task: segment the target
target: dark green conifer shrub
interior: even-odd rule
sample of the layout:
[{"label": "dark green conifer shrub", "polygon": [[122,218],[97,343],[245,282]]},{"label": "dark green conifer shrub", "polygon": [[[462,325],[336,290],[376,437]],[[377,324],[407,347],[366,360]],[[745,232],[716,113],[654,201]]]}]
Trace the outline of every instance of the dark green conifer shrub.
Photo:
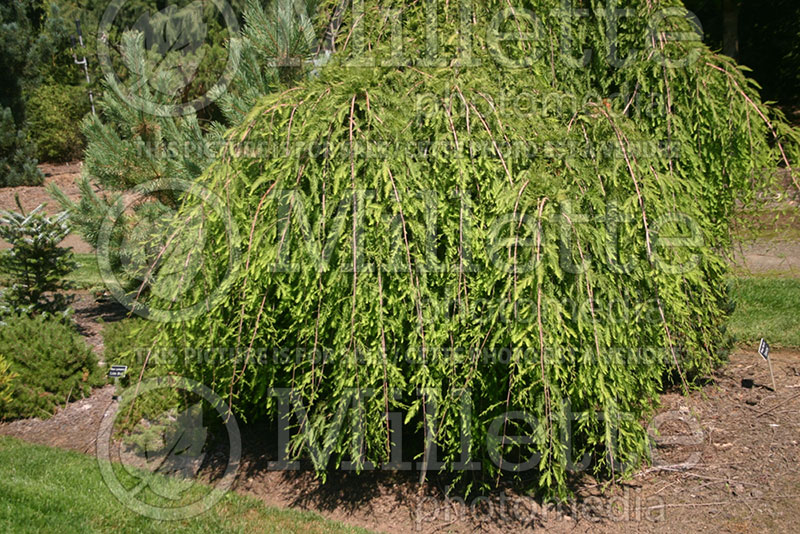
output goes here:
[{"label": "dark green conifer shrub", "polygon": [[9,187],[25,185],[40,185],[44,177],[37,167],[37,161],[35,157],[35,147],[27,138],[27,131],[23,128],[17,128],[10,108],[0,107],[0,187]]},{"label": "dark green conifer shrub", "polygon": [[13,246],[0,256],[0,268],[8,281],[8,287],[2,292],[2,300],[14,313],[35,314],[42,313],[65,314],[73,297],[64,292],[72,286],[63,277],[76,267],[71,248],[58,246],[70,231],[67,212],[63,212],[54,216],[48,216],[41,205],[29,213],[25,213],[17,198],[18,212],[0,211],[0,237]]},{"label": "dark green conifer shrub", "polygon": [[4,324],[0,329],[0,353],[8,360],[10,369],[17,376],[11,384],[10,401],[3,403],[0,417],[7,419],[30,417],[46,418],[54,414],[59,406],[63,407],[67,402],[89,396],[91,388],[105,383],[102,373],[97,366],[96,357],[72,327],[59,320],[43,317],[13,316],[5,319]]}]

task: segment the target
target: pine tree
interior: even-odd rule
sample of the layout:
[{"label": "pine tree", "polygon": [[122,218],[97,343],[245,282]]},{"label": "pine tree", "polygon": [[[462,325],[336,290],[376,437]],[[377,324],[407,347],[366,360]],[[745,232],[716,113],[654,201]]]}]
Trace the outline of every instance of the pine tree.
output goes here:
[{"label": "pine tree", "polygon": [[[239,58],[235,76],[227,87],[208,95],[221,111],[221,120],[203,123],[196,112],[173,116],[158,112],[180,103],[186,96],[166,89],[181,86],[180,80],[175,79],[177,69],[152,71],[142,32],[130,31],[123,34],[120,48],[121,60],[129,71],[129,88],[119,88],[120,80],[105,79],[104,92],[98,103],[99,116],[87,116],[82,125],[82,131],[87,141],[83,176],[79,185],[82,197],[75,203],[54,186],[49,189],[51,193],[71,215],[72,224],[88,243],[97,246],[98,233],[109,213],[121,213],[114,227],[111,239],[112,256],[117,257],[126,229],[158,219],[165,209],[175,209],[180,201],[181,191],[160,191],[137,205],[133,213],[124,209],[122,193],[155,180],[195,181],[215,158],[227,127],[240,121],[258,99],[274,90],[281,84],[301,79],[312,65],[308,60],[312,52],[313,32],[310,21],[298,15],[297,0],[277,0],[265,8],[258,0],[248,0],[244,15],[246,23],[241,35],[228,42]],[[152,104],[149,110],[138,109],[129,103],[130,97]],[[313,12],[313,5],[307,5],[307,12]]]}]

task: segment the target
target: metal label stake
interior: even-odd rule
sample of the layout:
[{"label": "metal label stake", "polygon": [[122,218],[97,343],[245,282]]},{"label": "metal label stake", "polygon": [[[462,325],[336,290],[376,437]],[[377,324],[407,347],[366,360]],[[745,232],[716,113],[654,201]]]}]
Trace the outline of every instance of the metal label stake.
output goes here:
[{"label": "metal label stake", "polygon": [[118,400],[119,386],[119,379],[125,376],[127,371],[128,367],[124,365],[112,365],[107,376],[114,379],[115,391],[111,399]]},{"label": "metal label stake", "polygon": [[771,359],[769,358],[770,348],[767,342],[762,338],[759,345],[758,352],[768,363],[770,373],[773,387],[773,391],[777,391]]}]

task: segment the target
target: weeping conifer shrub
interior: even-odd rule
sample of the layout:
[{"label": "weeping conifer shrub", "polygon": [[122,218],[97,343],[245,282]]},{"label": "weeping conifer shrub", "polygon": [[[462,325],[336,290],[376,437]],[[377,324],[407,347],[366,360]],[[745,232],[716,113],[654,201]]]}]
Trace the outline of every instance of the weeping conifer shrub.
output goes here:
[{"label": "weeping conifer shrub", "polygon": [[[675,2],[626,2],[631,11],[618,25],[618,52],[635,58],[629,65],[608,67],[601,56],[576,69],[546,37],[552,27],[577,50],[609,48],[600,21],[608,4],[584,3],[593,17],[565,18],[560,2],[526,3],[529,12],[508,12],[505,2],[392,4],[394,13],[367,2],[360,13],[344,12],[335,55],[318,77],[260,100],[242,123],[228,132],[228,145],[200,182],[229,208],[223,215],[198,194],[187,199],[179,211],[178,228],[203,224],[203,269],[161,306],[203,303],[207,312],[164,325],[157,343],[188,355],[172,363],[173,370],[209,385],[243,418],[274,417],[291,435],[288,458],[310,458],[320,472],[349,460],[359,469],[389,465],[402,431],[392,411],[423,441],[403,443],[404,460],[417,459],[420,472],[448,470],[491,485],[505,474],[552,495],[564,496],[570,469],[615,477],[647,460],[650,445],[646,427],[660,391],[672,383],[685,390],[725,359],[729,305],[724,274],[728,222],[735,202],[750,199],[764,172],[782,161],[780,121],[761,105],[756,91],[735,66],[696,42],[667,40],[643,30],[658,8],[680,6]],[[497,27],[509,33],[543,32],[537,42],[500,43],[485,31],[499,11],[505,17]],[[676,15],[663,20],[668,29],[689,31],[689,22]],[[637,93],[653,100],[646,114],[629,102]],[[440,41],[434,50],[424,28],[435,19]],[[585,97],[630,89],[628,99]],[[386,13],[400,14],[404,31],[399,36]],[[692,63],[668,66],[664,58],[689,56]],[[465,23],[475,27],[468,41],[458,29]],[[528,53],[543,45],[546,52],[530,59]],[[231,264],[231,245],[239,257]]]}]

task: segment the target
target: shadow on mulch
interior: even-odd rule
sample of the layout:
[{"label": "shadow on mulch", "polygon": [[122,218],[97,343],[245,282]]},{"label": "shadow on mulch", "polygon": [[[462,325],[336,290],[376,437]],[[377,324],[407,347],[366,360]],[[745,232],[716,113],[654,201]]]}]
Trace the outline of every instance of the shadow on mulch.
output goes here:
[{"label": "shadow on mulch", "polygon": [[[300,509],[361,515],[375,513],[390,515],[390,509],[412,509],[422,502],[446,501],[450,499],[469,501],[485,497],[494,498],[500,495],[528,496],[520,488],[520,484],[501,480],[499,487],[486,496],[475,490],[468,496],[464,495],[465,483],[454,484],[453,474],[430,472],[426,475],[424,484],[420,484],[420,471],[416,469],[405,471],[382,469],[362,470],[359,474],[354,470],[332,469],[326,472],[325,481],[317,476],[311,462],[307,460],[296,461],[297,469],[276,468],[274,462],[280,458],[277,426],[274,421],[263,420],[249,423],[239,423],[242,451],[235,489],[276,500],[275,491],[280,493],[279,499],[284,505]],[[229,456],[228,436],[224,428],[218,428],[214,433],[213,443],[200,469],[200,477],[209,480],[218,479],[226,469]],[[411,432],[404,432],[402,442],[410,450],[420,450],[421,436]],[[586,483],[586,477],[570,476],[569,484],[579,500]],[[472,480],[479,488],[480,472],[475,471]],[[403,461],[416,465],[410,458],[403,457]]]},{"label": "shadow on mulch", "polygon": [[73,306],[75,311],[74,316],[78,326],[78,331],[83,335],[91,335],[87,324],[101,322],[106,323],[116,322],[128,317],[130,313],[128,309],[112,298],[105,297],[95,298],[90,296],[83,298],[79,295]]}]

